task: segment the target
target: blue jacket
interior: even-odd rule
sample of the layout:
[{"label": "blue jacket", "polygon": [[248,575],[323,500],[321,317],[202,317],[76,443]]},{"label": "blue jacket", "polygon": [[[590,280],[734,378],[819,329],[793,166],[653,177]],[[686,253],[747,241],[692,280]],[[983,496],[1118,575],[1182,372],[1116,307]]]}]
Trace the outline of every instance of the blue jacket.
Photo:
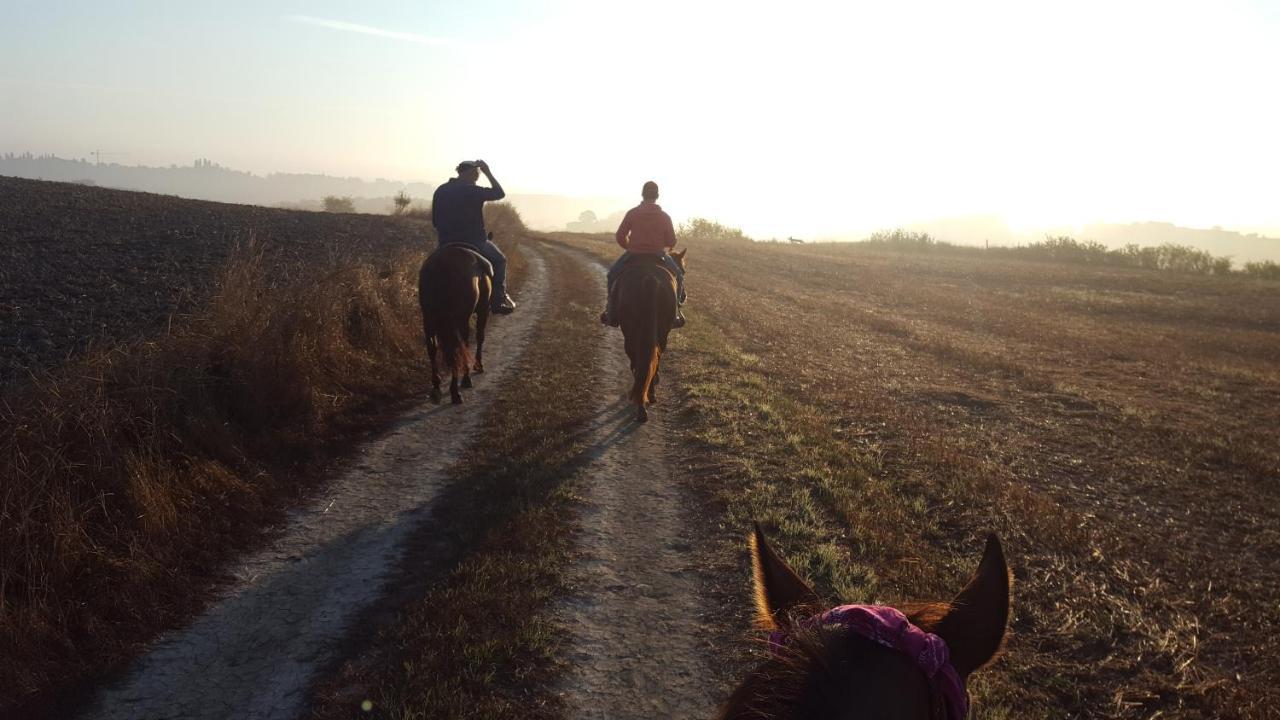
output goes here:
[{"label": "blue jacket", "polygon": [[482,246],[487,239],[483,214],[483,204],[488,201],[502,200],[506,194],[499,185],[491,188],[462,182],[453,177],[435,190],[432,203],[432,221],[437,231],[440,244],[461,243]]}]

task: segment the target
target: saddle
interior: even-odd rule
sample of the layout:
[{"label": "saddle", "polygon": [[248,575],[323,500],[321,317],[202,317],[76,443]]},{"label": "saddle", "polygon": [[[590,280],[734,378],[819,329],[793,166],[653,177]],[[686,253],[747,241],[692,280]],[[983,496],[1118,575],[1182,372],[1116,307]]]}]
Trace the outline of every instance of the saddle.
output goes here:
[{"label": "saddle", "polygon": [[478,261],[479,275],[482,276],[492,278],[494,273],[492,263],[473,247],[465,243],[447,243],[440,246],[430,254],[426,261],[426,266],[430,267],[433,262],[442,251],[448,248],[458,249],[463,250],[472,255],[474,259]]},{"label": "saddle", "polygon": [[631,254],[627,258],[619,275],[619,277],[634,267],[657,267],[663,270],[674,279],[674,275],[664,262],[661,256],[650,254]]},{"label": "saddle", "polygon": [[635,254],[628,256],[612,285],[607,288],[610,307],[616,307],[617,297],[617,289],[623,277],[634,268],[643,267],[655,267],[660,269],[674,280],[675,276],[662,260],[661,256],[648,254]]}]

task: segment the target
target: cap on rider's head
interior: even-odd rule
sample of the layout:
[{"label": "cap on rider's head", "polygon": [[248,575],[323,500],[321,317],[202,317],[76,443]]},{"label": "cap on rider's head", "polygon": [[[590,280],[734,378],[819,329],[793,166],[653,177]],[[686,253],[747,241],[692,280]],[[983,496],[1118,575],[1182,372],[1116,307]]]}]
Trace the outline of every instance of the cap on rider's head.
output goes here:
[{"label": "cap on rider's head", "polygon": [[475,161],[467,160],[459,163],[456,168],[456,171],[460,173],[467,170],[478,169],[480,165]]}]

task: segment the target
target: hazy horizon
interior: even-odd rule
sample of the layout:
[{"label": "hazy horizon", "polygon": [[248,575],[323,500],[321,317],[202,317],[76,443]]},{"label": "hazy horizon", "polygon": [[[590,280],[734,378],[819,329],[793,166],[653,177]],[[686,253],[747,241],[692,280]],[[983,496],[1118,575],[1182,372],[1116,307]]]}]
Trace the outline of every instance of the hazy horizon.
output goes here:
[{"label": "hazy horizon", "polygon": [[991,1],[962,7],[936,1],[883,5],[799,2],[778,11],[727,3],[655,2],[623,9],[577,0],[532,4],[504,1],[451,5],[390,2],[377,5],[290,0],[189,7],[159,2],[103,4],[74,1],[6,8],[0,31],[0,153],[28,151],[80,158],[101,149],[104,161],[156,166],[185,165],[197,156],[258,174],[292,172],[440,183],[461,158],[484,157],[512,193],[632,198],[643,180],[656,179],[674,216],[708,216],[760,237],[843,237],[877,228],[915,225],[950,218],[999,217],[1016,233],[1041,228],[1154,221],[1280,235],[1280,139],[1271,128],[1280,106],[1273,82],[1280,65],[1280,2],[1078,3],[1062,7]]}]

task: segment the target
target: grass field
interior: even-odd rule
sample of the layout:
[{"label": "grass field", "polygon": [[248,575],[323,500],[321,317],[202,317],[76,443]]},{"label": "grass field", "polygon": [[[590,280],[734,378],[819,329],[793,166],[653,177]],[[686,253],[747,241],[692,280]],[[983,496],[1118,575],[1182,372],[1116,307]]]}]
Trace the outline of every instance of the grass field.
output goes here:
[{"label": "grass field", "polygon": [[[975,684],[981,717],[1264,717],[1275,702],[1280,665],[1270,639],[1280,630],[1277,495],[1280,476],[1280,294],[1272,283],[1030,262],[875,252],[857,246],[709,243],[690,247],[690,322],[671,367],[682,389],[696,482],[720,496],[731,527],[762,518],[783,547],[830,597],[854,601],[946,598],[975,563],[982,533],[995,529],[1005,538],[1016,573],[1016,614],[1007,655]],[[559,239],[612,258],[611,238],[561,235]],[[722,555],[740,559],[741,550],[726,546]]]}]

